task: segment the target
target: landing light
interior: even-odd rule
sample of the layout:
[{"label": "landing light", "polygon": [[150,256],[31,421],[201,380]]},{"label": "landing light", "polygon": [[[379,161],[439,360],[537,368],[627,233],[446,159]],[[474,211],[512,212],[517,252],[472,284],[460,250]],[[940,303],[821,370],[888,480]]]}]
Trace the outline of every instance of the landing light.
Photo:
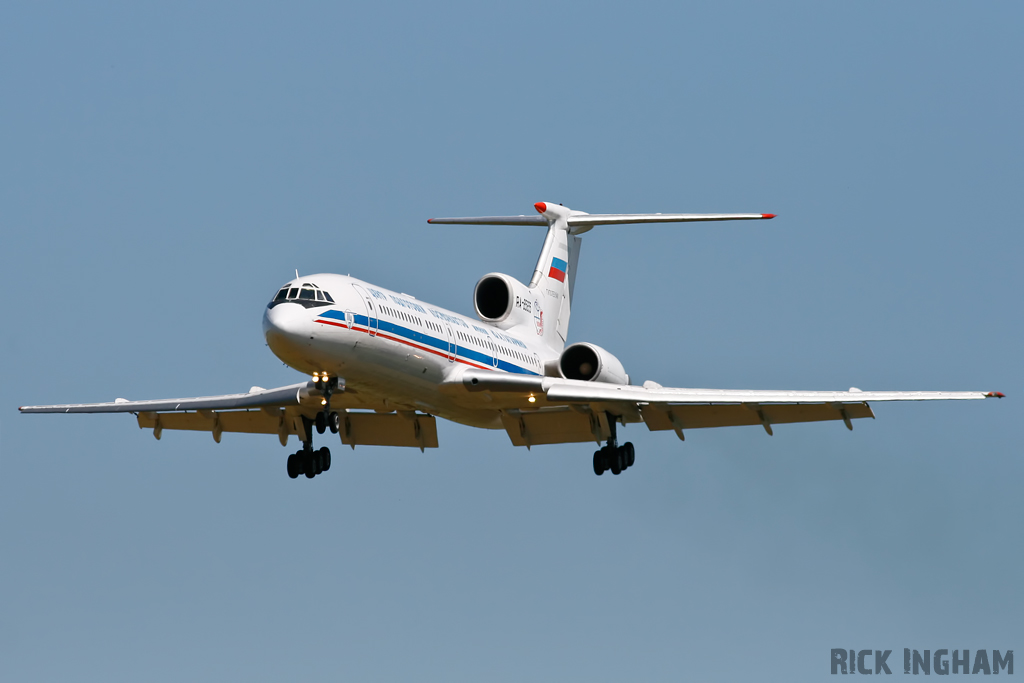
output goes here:
[{"label": "landing light", "polygon": [[325,398],[321,400],[321,405],[325,405],[327,404],[327,400]]},{"label": "landing light", "polygon": [[536,400],[536,398],[532,395],[528,397],[528,401],[533,404]]}]

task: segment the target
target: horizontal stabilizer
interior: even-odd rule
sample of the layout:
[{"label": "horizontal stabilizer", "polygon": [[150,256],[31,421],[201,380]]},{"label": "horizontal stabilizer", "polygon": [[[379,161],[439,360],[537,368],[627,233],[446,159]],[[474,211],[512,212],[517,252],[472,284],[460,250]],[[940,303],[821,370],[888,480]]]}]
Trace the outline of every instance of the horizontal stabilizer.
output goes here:
[{"label": "horizontal stabilizer", "polygon": [[[762,213],[677,214],[588,214],[574,210],[566,219],[569,226],[575,235],[598,225],[612,225],[654,223],[700,222],[738,220],[757,220],[774,218],[776,214]],[[494,216],[438,218],[428,219],[428,223],[433,224],[496,225],[521,226],[546,226],[550,223],[543,215],[533,216],[519,215],[521,216]]]}]

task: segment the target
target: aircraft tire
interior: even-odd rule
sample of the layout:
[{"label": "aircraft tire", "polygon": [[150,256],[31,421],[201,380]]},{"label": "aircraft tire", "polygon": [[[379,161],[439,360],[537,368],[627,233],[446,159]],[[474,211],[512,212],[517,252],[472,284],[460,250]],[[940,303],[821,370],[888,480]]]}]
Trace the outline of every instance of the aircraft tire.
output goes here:
[{"label": "aircraft tire", "polygon": [[324,434],[327,428],[327,422],[326,418],[322,412],[318,412],[315,419],[315,423],[316,429],[319,434]]},{"label": "aircraft tire", "polygon": [[294,453],[288,456],[287,463],[287,468],[288,476],[293,479],[297,478],[300,473],[298,466],[296,454]]},{"label": "aircraft tire", "polygon": [[622,465],[623,461],[622,452],[622,448],[608,448],[608,457],[611,463],[610,468],[614,475],[619,475],[623,469]]},{"label": "aircraft tire", "polygon": [[321,447],[319,450],[319,457],[321,464],[321,468],[323,472],[329,471],[331,464],[331,455],[330,450],[326,447]]},{"label": "aircraft tire", "polygon": [[626,461],[627,467],[632,467],[635,462],[635,450],[633,445],[631,442],[627,442],[624,444],[624,448],[626,456]]},{"label": "aircraft tire", "polygon": [[316,471],[315,462],[312,453],[303,452],[302,458],[304,474],[309,479],[316,477]]},{"label": "aircraft tire", "polygon": [[340,427],[340,418],[337,412],[331,412],[328,418],[328,426],[331,432],[335,434],[339,433]]},{"label": "aircraft tire", "polygon": [[594,473],[599,476],[605,471],[603,454],[602,450],[598,450],[594,452],[593,461],[593,465]]}]

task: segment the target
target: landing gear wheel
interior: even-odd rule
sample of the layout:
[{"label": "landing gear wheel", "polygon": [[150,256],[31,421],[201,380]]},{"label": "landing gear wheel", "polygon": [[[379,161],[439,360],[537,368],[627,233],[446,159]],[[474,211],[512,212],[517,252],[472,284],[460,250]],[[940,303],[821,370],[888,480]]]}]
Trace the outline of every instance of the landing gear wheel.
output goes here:
[{"label": "landing gear wheel", "polygon": [[319,450],[319,458],[321,463],[322,471],[325,472],[329,470],[331,465],[331,455],[330,450],[326,447],[321,447]]},{"label": "landing gear wheel", "polygon": [[593,465],[594,473],[599,476],[605,471],[603,454],[602,450],[598,450],[594,452],[593,461]]},{"label": "landing gear wheel", "polygon": [[332,433],[337,434],[340,429],[340,418],[337,412],[331,412],[327,419],[327,423],[329,428]]},{"label": "landing gear wheel", "polygon": [[304,475],[310,480],[316,476],[316,468],[312,452],[303,452],[302,456]]},{"label": "landing gear wheel", "polygon": [[633,444],[630,442],[626,442],[623,447],[625,451],[626,457],[626,463],[627,467],[632,467],[635,462],[635,450]]},{"label": "landing gear wheel", "polygon": [[293,479],[297,478],[300,473],[300,469],[298,466],[298,462],[297,454],[292,453],[287,460],[287,468],[288,476]]},{"label": "landing gear wheel", "polygon": [[611,463],[611,470],[614,475],[619,475],[622,471],[623,456],[621,448],[609,448],[608,451],[609,459]]},{"label": "landing gear wheel", "polygon": [[315,423],[316,429],[319,434],[324,434],[327,428],[327,420],[323,412],[316,413]]}]

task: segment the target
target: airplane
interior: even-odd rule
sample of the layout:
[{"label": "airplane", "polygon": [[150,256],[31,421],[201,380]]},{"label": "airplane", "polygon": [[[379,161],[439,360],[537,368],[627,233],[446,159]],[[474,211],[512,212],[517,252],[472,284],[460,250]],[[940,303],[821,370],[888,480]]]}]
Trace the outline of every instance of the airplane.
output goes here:
[{"label": "airplane", "polygon": [[272,390],[254,386],[246,393],[202,397],[20,407],[21,413],[130,413],[159,440],[164,430],[207,431],[218,444],[224,432],[276,434],[283,447],[294,434],[302,447],[287,457],[288,476],[312,478],[331,468],[330,448],[313,449],[313,432],[339,434],[341,443],[352,447],[373,445],[438,448],[436,417],[479,428],[505,430],[515,447],[592,441],[601,446],[593,455],[593,473],[617,475],[635,465],[635,450],[631,442],[619,443],[618,427],[643,422],[650,431],[673,431],[680,440],[689,429],[734,426],[760,426],[771,436],[776,424],[841,420],[850,431],[854,419],[875,417],[869,402],[998,399],[1001,392],[885,391],[816,391],[668,388],[650,380],[635,386],[619,359],[593,342],[566,343],[582,235],[596,226],[653,223],[773,219],[775,214],[589,214],[549,202],[537,202],[534,215],[429,219],[430,224],[544,226],[548,230],[529,285],[503,273],[487,273],[476,284],[473,295],[475,319],[349,276],[318,274],[298,277],[280,287],[263,312],[263,329],[267,346],[287,365],[312,379]]}]

